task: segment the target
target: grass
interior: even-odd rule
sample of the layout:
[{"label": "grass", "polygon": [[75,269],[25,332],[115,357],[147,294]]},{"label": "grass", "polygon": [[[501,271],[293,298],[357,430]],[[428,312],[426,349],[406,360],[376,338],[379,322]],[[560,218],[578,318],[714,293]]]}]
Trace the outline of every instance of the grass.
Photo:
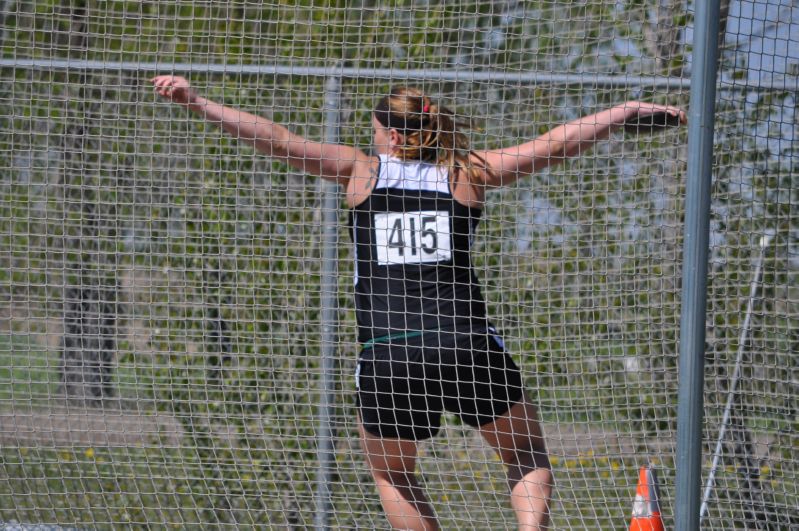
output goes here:
[{"label": "grass", "polygon": [[4,403],[36,403],[46,401],[57,395],[59,384],[59,359],[56,353],[47,350],[33,340],[31,336],[19,334],[10,335],[0,334],[0,406]]},{"label": "grass", "polygon": [[[230,474],[223,485],[214,483],[207,469],[185,449],[153,448],[2,448],[0,457],[0,520],[104,529],[130,527],[182,528],[199,525],[217,528],[255,528],[265,524],[290,529],[289,513],[296,510],[295,524],[311,526],[315,507],[308,485],[268,480],[266,470],[252,467],[252,463],[238,463],[235,469],[226,468],[234,463],[222,463]],[[496,529],[513,527],[514,519],[499,463],[473,454],[471,461],[451,462],[457,456],[442,442],[421,459],[425,484],[445,529]],[[554,468],[558,484],[553,512],[555,528],[622,529],[629,525],[637,471],[635,459],[609,459],[586,456],[568,460],[555,459]],[[371,482],[357,476],[361,463],[340,461],[340,472],[332,490],[336,508],[331,519],[334,528],[351,528],[369,522],[369,528],[387,528]],[[308,464],[308,480],[312,480],[314,464]]]},{"label": "grass", "polygon": [[[45,348],[30,335],[22,334],[0,334],[0,407],[12,404],[16,405],[43,406],[52,405],[52,400],[56,399],[61,403],[63,398],[60,393],[61,375],[61,361],[59,353]],[[139,368],[133,363],[124,363],[120,361],[114,368],[115,387],[121,397],[141,398],[143,393],[152,394],[154,385],[152,376],[143,368]]]},{"label": "grass", "polygon": [[185,461],[169,455],[171,451],[125,448],[86,448],[4,448],[0,453],[0,496],[4,501],[0,506],[0,521],[12,521],[109,529],[124,526],[156,524],[167,527],[202,522],[196,510],[199,500],[192,496],[191,483],[177,473],[170,477],[169,472],[174,465]]}]

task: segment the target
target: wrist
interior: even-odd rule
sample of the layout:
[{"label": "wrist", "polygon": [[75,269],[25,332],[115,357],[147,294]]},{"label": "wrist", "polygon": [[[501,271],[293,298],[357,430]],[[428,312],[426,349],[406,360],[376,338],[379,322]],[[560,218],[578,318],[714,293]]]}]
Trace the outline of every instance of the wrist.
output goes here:
[{"label": "wrist", "polygon": [[193,111],[202,111],[206,107],[209,102],[206,98],[199,96],[192,92],[187,98],[186,102],[182,103],[182,105]]},{"label": "wrist", "polygon": [[611,108],[611,113],[610,122],[611,126],[620,127],[625,125],[630,118],[637,116],[638,112],[637,108],[633,106],[629,101],[615,106]]}]

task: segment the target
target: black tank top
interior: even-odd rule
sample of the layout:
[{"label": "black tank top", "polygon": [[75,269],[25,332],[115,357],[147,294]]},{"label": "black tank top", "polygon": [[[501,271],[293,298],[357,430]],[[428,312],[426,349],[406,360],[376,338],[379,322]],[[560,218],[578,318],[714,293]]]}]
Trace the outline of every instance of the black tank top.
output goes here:
[{"label": "black tank top", "polygon": [[402,161],[381,155],[377,184],[367,200],[350,210],[350,230],[355,248],[355,301],[360,343],[366,343],[384,338],[428,331],[484,330],[488,327],[484,300],[471,263],[470,248],[483,210],[464,206],[456,201],[451,194],[447,170],[433,164]]}]

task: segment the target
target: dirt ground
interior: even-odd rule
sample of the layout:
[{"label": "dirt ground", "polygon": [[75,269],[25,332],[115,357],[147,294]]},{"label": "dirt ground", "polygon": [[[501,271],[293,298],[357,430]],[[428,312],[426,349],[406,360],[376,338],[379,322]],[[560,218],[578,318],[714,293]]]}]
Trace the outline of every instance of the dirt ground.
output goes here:
[{"label": "dirt ground", "polygon": [[[54,404],[50,407],[13,406],[0,410],[0,445],[7,448],[31,446],[46,447],[137,447],[159,445],[177,448],[182,445],[183,431],[179,420],[168,414],[125,407],[88,408]],[[543,427],[549,451],[554,456],[566,457],[590,454],[597,456],[609,456],[669,453],[674,451],[673,441],[667,439],[642,442],[633,438],[597,430],[593,431],[582,425],[558,425],[545,423]],[[473,441],[462,441],[471,447]]]},{"label": "dirt ground", "polygon": [[0,410],[0,445],[7,447],[37,446],[42,447],[138,447],[159,444],[175,447],[181,444],[181,427],[178,421],[170,416],[154,412],[148,412],[119,408],[94,409],[59,405],[47,408],[35,408],[20,406]]}]

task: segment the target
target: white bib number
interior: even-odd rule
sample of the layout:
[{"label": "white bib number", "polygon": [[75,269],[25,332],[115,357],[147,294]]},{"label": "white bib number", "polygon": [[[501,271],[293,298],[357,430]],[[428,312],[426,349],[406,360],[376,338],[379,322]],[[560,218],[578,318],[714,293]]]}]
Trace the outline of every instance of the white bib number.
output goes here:
[{"label": "white bib number", "polygon": [[450,260],[452,253],[449,213],[445,211],[419,211],[400,213],[382,213],[374,215],[378,265],[384,265],[435,262]]}]

